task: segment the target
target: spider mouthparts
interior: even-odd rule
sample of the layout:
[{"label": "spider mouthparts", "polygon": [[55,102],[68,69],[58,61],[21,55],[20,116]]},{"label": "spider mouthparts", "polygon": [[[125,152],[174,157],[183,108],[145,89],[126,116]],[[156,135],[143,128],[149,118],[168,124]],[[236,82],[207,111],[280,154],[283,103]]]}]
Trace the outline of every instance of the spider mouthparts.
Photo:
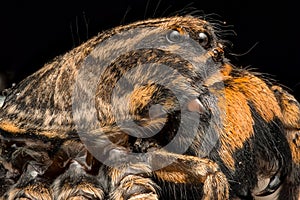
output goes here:
[{"label": "spider mouthparts", "polygon": [[270,195],[272,194],[281,186],[282,182],[281,178],[280,178],[277,173],[276,175],[271,178],[269,182],[269,183],[265,189],[254,195],[257,196],[261,196],[261,197]]}]

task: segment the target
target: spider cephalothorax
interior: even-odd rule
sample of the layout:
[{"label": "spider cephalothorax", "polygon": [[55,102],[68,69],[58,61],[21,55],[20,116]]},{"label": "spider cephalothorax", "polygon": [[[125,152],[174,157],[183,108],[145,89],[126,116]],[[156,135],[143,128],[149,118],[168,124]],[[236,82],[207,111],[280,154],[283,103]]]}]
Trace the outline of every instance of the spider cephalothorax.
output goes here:
[{"label": "spider cephalothorax", "polygon": [[204,199],[255,198],[261,196],[268,196],[279,199],[300,199],[299,179],[300,173],[300,107],[295,98],[279,87],[271,84],[249,71],[234,67],[224,56],[224,44],[210,23],[197,17],[185,16],[176,17],[152,19],[118,27],[102,33],[67,53],[58,57],[10,90],[0,111],[1,150],[0,165],[0,193],[3,199],[153,199]]}]

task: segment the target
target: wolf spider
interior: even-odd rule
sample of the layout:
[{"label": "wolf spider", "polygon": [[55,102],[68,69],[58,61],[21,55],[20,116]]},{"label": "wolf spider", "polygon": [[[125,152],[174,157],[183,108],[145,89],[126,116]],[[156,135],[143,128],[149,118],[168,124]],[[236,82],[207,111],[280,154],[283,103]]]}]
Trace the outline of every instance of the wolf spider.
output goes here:
[{"label": "wolf spider", "polygon": [[300,107],[295,98],[282,88],[263,78],[257,73],[234,66],[226,57],[226,41],[221,39],[222,33],[218,25],[193,16],[175,16],[167,18],[151,19],[117,27],[99,34],[78,47],[55,59],[14,87],[9,89],[3,105],[0,109],[1,152],[0,163],[0,193],[3,199],[36,199],[40,200],[85,199],[131,199],[258,199],[266,196],[275,199],[300,199]]}]

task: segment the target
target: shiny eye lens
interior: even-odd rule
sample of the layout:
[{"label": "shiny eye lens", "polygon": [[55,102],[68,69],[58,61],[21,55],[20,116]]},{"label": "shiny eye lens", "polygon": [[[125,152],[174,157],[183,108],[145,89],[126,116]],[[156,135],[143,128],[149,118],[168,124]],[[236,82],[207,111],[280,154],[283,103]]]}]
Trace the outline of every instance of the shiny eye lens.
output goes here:
[{"label": "shiny eye lens", "polygon": [[198,39],[199,43],[203,46],[205,46],[209,43],[209,39],[206,33],[201,32],[200,34],[199,32],[199,38]]},{"label": "shiny eye lens", "polygon": [[177,31],[175,30],[173,30],[169,32],[166,37],[167,37],[167,40],[172,43],[177,43],[182,41],[183,39],[182,35]]}]

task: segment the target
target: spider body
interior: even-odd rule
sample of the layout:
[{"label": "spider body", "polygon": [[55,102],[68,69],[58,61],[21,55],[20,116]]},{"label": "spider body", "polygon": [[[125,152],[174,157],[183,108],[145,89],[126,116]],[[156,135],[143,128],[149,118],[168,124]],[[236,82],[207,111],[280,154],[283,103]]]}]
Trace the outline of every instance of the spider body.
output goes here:
[{"label": "spider body", "polygon": [[2,199],[156,199],[247,199],[269,196],[279,199],[300,199],[300,167],[300,106],[294,97],[280,87],[272,84],[250,71],[233,66],[224,55],[224,43],[219,37],[215,27],[207,21],[192,16],[152,19],[118,27],[102,33],[64,55],[58,57],[11,89],[0,111],[1,148],[0,169]]}]

